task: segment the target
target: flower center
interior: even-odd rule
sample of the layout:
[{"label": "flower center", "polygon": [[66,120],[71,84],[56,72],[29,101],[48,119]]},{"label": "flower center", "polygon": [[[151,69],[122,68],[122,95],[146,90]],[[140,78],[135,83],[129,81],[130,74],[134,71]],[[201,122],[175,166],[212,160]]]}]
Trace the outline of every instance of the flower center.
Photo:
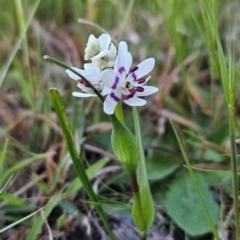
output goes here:
[{"label": "flower center", "polygon": [[133,86],[132,85],[128,80],[125,84],[125,88],[129,89]]}]

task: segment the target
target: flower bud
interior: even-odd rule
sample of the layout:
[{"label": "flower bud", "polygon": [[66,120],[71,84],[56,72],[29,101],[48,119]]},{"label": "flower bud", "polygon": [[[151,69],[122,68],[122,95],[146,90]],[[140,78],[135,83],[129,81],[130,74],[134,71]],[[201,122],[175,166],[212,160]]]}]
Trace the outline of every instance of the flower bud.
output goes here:
[{"label": "flower bud", "polygon": [[111,118],[113,126],[112,134],[111,139],[112,147],[115,154],[116,155],[123,166],[130,176],[135,171],[136,165],[139,159],[137,146],[136,141],[133,135],[127,127],[125,126],[113,115]]},{"label": "flower bud", "polygon": [[99,40],[92,35],[91,35],[87,44],[87,46],[85,50],[85,54],[84,59],[87,60],[88,60],[99,53],[100,49]]}]

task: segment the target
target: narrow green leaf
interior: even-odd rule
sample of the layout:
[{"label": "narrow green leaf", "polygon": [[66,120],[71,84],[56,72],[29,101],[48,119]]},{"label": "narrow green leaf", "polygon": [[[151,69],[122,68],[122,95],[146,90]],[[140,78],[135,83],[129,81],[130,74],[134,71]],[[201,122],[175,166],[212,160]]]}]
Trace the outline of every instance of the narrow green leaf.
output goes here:
[{"label": "narrow green leaf", "polygon": [[[40,215],[35,218],[34,223],[29,233],[28,232],[27,240],[33,240],[37,239],[38,235],[41,230],[43,223],[44,225],[44,220],[42,216]],[[61,198],[61,191],[60,193],[51,198],[51,199],[47,205],[44,210],[46,217],[48,217],[50,213],[51,213],[53,208],[57,205]]]},{"label": "narrow green leaf", "polygon": [[76,147],[71,130],[70,129],[69,124],[61,98],[57,90],[53,88],[49,90],[50,92],[53,103],[63,132],[68,148],[70,154],[76,171],[82,183],[87,194],[93,203],[94,206],[98,214],[103,222],[106,229],[111,239],[114,239],[109,223],[106,216],[92,187],[90,180],[88,179],[86,171],[81,160],[77,151]]},{"label": "narrow green leaf", "polygon": [[10,182],[14,175],[15,174],[12,174],[3,187],[0,191],[0,195],[4,192]]},{"label": "narrow green leaf", "polygon": [[18,206],[23,206],[25,205],[25,201],[24,200],[13,195],[8,193],[3,193],[0,195],[0,199],[6,201],[10,204],[12,204]]},{"label": "narrow green leaf", "polygon": [[235,221],[236,235],[236,239],[240,239],[240,231],[239,210],[239,190],[238,175],[239,167],[238,169],[239,164],[237,156],[236,142],[236,138],[235,134],[236,130],[235,121],[236,121],[235,114],[235,81],[233,68],[233,60],[231,55],[229,62],[229,91],[230,95],[228,109],[229,107],[229,123],[230,143],[231,163],[232,181],[233,197]]},{"label": "narrow green leaf", "polygon": [[133,193],[134,195],[134,201],[132,207],[132,215],[136,225],[140,231],[144,232],[146,231],[146,225],[145,214],[143,213],[143,209],[141,201],[140,193],[139,192],[137,193]]},{"label": "narrow green leaf", "polygon": [[145,156],[143,147],[142,140],[140,125],[139,120],[138,111],[136,107],[133,107],[133,113],[134,119],[135,131],[137,143],[139,154],[139,160],[137,173],[141,203],[142,209],[142,213],[144,217],[145,225],[145,230],[147,230],[151,225],[153,221],[154,217],[154,205],[152,196],[149,184],[146,167],[145,160]]},{"label": "narrow green leaf", "polygon": [[[221,78],[222,83],[225,97],[227,104],[229,103],[229,89],[228,72],[224,54],[223,49],[217,27],[216,20],[214,14],[213,1],[211,1],[199,0],[202,13],[204,21],[205,21],[205,26],[208,27],[208,31],[209,31],[212,38],[211,41],[212,46],[216,45],[217,54],[219,63],[218,63],[220,68]],[[211,49],[211,47],[209,43],[209,47],[212,52],[215,49]]]},{"label": "narrow green leaf", "polygon": [[25,167],[28,166],[35,161],[44,159],[45,158],[51,154],[54,154],[51,152],[47,152],[49,153],[39,154],[37,155],[31,158],[30,158],[23,160],[16,164],[6,171],[0,180],[0,187],[2,183],[7,181],[7,179],[9,179],[12,174],[19,171]]},{"label": "narrow green leaf", "polygon": [[[41,208],[27,216],[17,221],[16,221],[13,223],[2,229],[0,229],[0,233],[2,233],[10,229],[26,220],[30,218],[36,214],[40,211],[44,209],[46,207],[42,207],[44,208]],[[33,240],[32,238],[31,240]]]},{"label": "narrow green leaf", "polygon": [[[108,159],[107,158],[103,158],[95,163],[86,170],[87,175],[89,179],[91,179],[95,176],[96,176],[97,171],[99,171],[108,161]],[[82,183],[78,177],[74,179],[67,188],[66,192],[64,193],[65,197],[66,198],[70,196],[70,195],[74,193],[82,187]]]},{"label": "narrow green leaf", "polygon": [[[6,154],[7,149],[8,145],[8,138],[5,143],[2,151],[0,155],[0,176],[2,176],[4,170],[4,166],[3,165]],[[1,184],[0,186],[1,188]]]}]

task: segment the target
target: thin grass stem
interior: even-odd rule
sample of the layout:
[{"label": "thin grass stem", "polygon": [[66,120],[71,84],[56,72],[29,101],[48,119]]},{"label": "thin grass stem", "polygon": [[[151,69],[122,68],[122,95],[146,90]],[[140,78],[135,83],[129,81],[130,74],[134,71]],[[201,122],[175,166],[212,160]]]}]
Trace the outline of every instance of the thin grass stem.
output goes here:
[{"label": "thin grass stem", "polygon": [[119,28],[119,32],[118,39],[121,39],[125,28],[129,17],[133,7],[134,1],[135,0],[130,0],[128,3],[123,19]]},{"label": "thin grass stem", "polygon": [[236,149],[235,125],[235,88],[234,75],[232,67],[232,63],[230,61],[229,68],[229,88],[230,92],[229,99],[229,129],[230,135],[231,163],[232,180],[233,196],[234,207],[235,219],[235,229],[236,239],[240,239],[240,231],[239,214],[239,210],[238,189],[238,165]]},{"label": "thin grass stem", "polygon": [[0,88],[2,84],[8,71],[11,64],[15,56],[19,49],[19,47],[24,38],[29,26],[38,7],[40,2],[40,0],[36,0],[32,7],[31,6],[32,11],[31,11],[24,27],[24,28],[20,31],[19,36],[14,44],[13,48],[10,53],[6,60],[2,66],[0,70]]},{"label": "thin grass stem", "polygon": [[217,230],[213,221],[210,213],[208,209],[204,199],[200,188],[197,180],[194,173],[187,155],[184,149],[181,141],[176,129],[171,121],[171,124],[172,126],[176,137],[182,154],[187,166],[189,173],[195,189],[198,195],[204,211],[207,219],[211,227],[212,231],[214,235],[217,240],[221,240],[218,234]]}]

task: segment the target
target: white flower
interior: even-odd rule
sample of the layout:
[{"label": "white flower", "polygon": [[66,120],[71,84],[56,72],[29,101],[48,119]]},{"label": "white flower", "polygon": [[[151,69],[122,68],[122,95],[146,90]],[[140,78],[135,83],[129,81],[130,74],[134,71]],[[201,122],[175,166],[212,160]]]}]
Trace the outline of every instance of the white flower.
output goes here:
[{"label": "white flower", "polygon": [[130,70],[132,63],[132,55],[128,52],[128,48],[126,42],[120,42],[117,56],[114,69],[107,69],[102,72],[102,76],[103,84],[111,89],[111,93],[107,96],[104,102],[104,112],[110,115],[114,113],[114,109],[119,101],[122,100],[127,104],[131,106],[141,106],[147,103],[146,101],[138,97],[142,96],[147,96],[152,94],[158,91],[158,87],[147,86],[143,86],[150,78],[150,76],[146,78],[145,76],[151,72],[154,66],[155,62],[154,58],[149,58]]},{"label": "white flower", "polygon": [[[92,64],[84,64],[84,70],[73,67],[71,69],[75,70],[77,72],[88,80],[102,95],[106,95],[108,94],[110,90],[106,87],[104,87],[101,78],[101,73],[100,69]],[[96,96],[96,95],[93,90],[89,87],[83,79],[69,69],[67,69],[66,72],[70,78],[71,78],[77,81],[77,87],[81,89],[83,91],[81,92],[73,92],[72,95],[76,97],[89,97]]]},{"label": "white flower", "polygon": [[92,33],[89,37],[86,49],[85,50],[85,54],[84,59],[87,60],[91,60],[93,65],[100,67],[101,69],[110,67],[114,67],[114,62],[116,57],[117,51],[116,47],[111,42],[111,38],[109,34],[103,34],[97,39]]}]

